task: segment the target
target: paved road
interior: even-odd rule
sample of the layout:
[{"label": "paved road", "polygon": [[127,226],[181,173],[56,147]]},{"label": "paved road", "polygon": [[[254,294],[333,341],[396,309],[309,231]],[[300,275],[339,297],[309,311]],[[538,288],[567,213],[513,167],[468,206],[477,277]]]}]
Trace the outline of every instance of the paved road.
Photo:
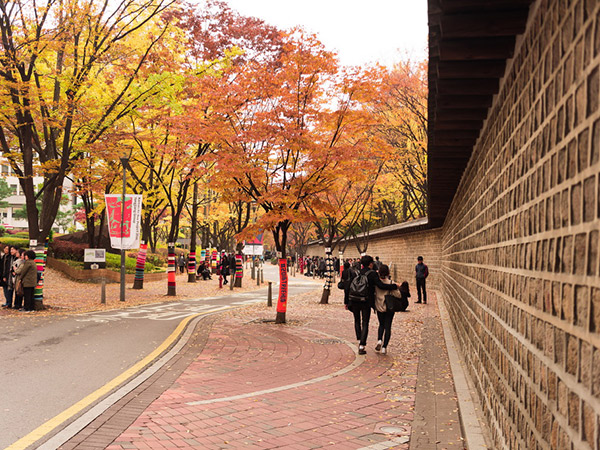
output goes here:
[{"label": "paved road", "polygon": [[[212,313],[248,303],[266,301],[267,290],[264,288],[253,292],[239,293],[224,291],[222,296],[130,308],[115,311],[92,313],[66,317],[37,317],[3,320],[0,324],[0,447],[4,448],[98,389],[144,358],[160,345],[175,329],[183,318],[199,313]],[[290,295],[317,289],[320,284],[305,278],[290,279]],[[277,267],[265,265],[265,280],[275,280],[277,276]],[[275,283],[273,289],[274,303],[277,295],[277,288]]]}]

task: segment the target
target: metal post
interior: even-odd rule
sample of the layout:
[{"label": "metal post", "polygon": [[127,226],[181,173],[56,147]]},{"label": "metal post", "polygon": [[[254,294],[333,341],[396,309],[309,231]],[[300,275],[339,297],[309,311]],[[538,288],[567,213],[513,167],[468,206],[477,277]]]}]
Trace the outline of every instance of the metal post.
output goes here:
[{"label": "metal post", "polygon": [[267,305],[268,307],[272,307],[272,282],[269,281],[268,284],[268,292]]},{"label": "metal post", "polygon": [[121,260],[120,283],[120,301],[125,301],[125,250],[123,247],[124,221],[125,207],[126,181],[126,169],[128,162],[129,157],[122,157],[120,158],[123,168],[123,183],[121,201],[121,223],[120,227],[121,239]]},{"label": "metal post", "polygon": [[255,263],[256,262],[252,261],[251,274],[251,279],[255,280],[256,267]]},{"label": "metal post", "polygon": [[260,270],[260,282],[261,284],[264,283],[264,275],[262,267]]},{"label": "metal post", "polygon": [[260,270],[258,269],[257,268],[256,275],[257,286],[260,286]]},{"label": "metal post", "polygon": [[101,280],[101,304],[106,304],[106,281],[104,275]]}]

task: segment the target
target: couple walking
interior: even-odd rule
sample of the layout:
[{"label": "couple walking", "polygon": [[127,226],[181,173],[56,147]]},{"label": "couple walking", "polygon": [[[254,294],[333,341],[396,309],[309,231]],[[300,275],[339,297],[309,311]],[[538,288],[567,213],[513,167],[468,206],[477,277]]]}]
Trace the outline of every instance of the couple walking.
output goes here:
[{"label": "couple walking", "polygon": [[404,282],[399,286],[391,281],[389,267],[385,265],[380,265],[379,270],[374,270],[374,261],[371,256],[365,255],[360,259],[361,269],[357,274],[351,267],[349,263],[345,263],[342,278],[345,288],[344,303],[347,309],[353,313],[354,319],[356,338],[359,342],[358,353],[362,355],[366,354],[366,345],[371,312],[372,308],[377,314],[379,323],[378,334],[378,342],[374,350],[386,355],[391,333],[391,328],[395,312],[386,306],[385,295],[389,294],[400,298],[403,303],[407,305],[409,295],[408,283]]}]

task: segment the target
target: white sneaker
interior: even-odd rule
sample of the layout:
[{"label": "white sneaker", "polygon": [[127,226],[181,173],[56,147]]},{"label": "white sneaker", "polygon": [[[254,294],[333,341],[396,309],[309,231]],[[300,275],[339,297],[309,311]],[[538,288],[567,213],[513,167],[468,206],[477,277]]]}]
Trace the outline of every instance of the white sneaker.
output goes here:
[{"label": "white sneaker", "polygon": [[387,352],[386,347],[382,347],[380,351],[380,354],[386,354]]}]

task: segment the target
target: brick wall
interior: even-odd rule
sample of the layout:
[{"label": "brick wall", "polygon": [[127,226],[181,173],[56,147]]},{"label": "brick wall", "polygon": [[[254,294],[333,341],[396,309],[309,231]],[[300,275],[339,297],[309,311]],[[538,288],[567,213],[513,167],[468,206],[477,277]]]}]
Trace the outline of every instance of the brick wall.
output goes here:
[{"label": "brick wall", "polygon": [[[372,239],[368,253],[396,263],[400,278],[412,279],[412,267],[417,253],[422,253],[431,268],[431,284],[440,287],[470,373],[475,382],[496,448],[527,449],[600,449],[600,86],[600,2],[596,0],[548,0],[533,2],[526,32],[519,38],[513,59],[508,62],[507,70],[442,229]],[[345,256],[358,256],[353,248]]]},{"label": "brick wall", "polygon": [[526,31],[520,40],[489,114],[442,231],[442,289],[469,368],[479,391],[497,448],[556,448],[574,449],[599,448],[600,378],[600,289],[598,239],[600,222],[598,174],[600,170],[600,2],[547,0],[533,3]]}]

